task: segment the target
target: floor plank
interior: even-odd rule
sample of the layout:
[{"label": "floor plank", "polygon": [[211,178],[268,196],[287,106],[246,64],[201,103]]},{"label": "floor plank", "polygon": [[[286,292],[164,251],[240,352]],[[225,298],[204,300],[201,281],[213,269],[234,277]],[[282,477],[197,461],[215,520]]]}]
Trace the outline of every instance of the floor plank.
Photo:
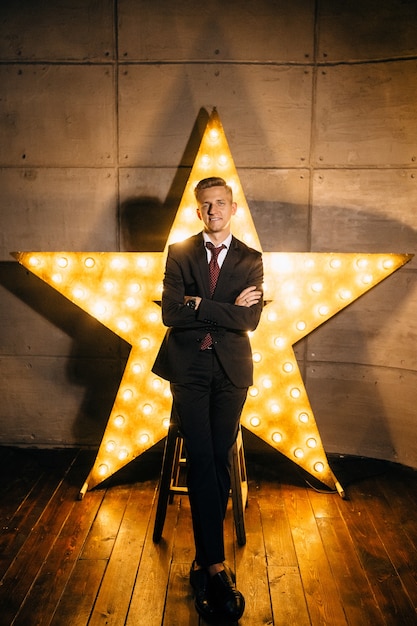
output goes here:
[{"label": "floor plank", "polygon": [[[91,453],[75,451],[29,451],[7,448],[0,451],[0,583],[0,626],[205,626],[196,612],[188,575],[194,554],[189,503],[186,495],[176,496],[169,506],[160,543],[152,542],[161,454],[156,451],[78,500],[77,496],[91,463]],[[246,610],[239,624],[243,626],[411,626],[417,625],[417,472],[391,464],[369,460],[336,458],[337,472],[346,490],[347,500],[309,485],[296,467],[277,455],[248,457],[249,503],[245,511],[246,546],[238,546],[230,502],[225,523],[225,548],[228,563],[236,570],[237,582],[246,599]]]}]

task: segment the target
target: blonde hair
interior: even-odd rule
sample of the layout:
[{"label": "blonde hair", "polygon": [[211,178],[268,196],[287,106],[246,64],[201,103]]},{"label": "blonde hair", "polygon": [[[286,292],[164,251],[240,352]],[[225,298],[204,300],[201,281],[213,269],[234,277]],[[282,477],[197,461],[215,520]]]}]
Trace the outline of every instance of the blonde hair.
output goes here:
[{"label": "blonde hair", "polygon": [[233,195],[231,187],[229,186],[223,178],[219,177],[211,177],[200,180],[196,186],[194,190],[195,196],[198,202],[199,194],[202,190],[210,188],[219,186],[224,187],[230,195],[233,200]]}]

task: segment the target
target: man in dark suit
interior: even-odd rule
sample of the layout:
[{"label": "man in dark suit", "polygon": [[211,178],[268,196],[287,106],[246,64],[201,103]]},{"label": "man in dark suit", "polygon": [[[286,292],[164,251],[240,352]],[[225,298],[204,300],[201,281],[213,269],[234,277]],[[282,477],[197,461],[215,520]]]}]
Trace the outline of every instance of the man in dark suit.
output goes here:
[{"label": "man in dark suit", "polygon": [[203,232],[168,248],[162,300],[162,314],[164,325],[169,326],[152,371],[170,381],[174,408],[187,452],[187,482],[192,516],[196,554],[190,573],[190,581],[194,590],[197,611],[207,619],[219,614],[231,620],[238,620],[244,611],[244,598],[235,586],[234,575],[225,564],[223,526],[230,486],[231,450],[237,436],[240,416],[253,375],[253,363],[248,333],[257,327],[263,307],[262,293],[263,267],[261,254],[230,235],[231,220],[237,209],[231,189],[222,178],[212,177],[200,181],[196,187],[197,213],[204,226]]}]

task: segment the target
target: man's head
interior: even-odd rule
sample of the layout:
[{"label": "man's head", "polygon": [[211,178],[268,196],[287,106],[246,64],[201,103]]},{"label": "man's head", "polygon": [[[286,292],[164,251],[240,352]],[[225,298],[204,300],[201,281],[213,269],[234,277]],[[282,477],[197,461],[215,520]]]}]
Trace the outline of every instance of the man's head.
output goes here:
[{"label": "man's head", "polygon": [[198,206],[197,211],[198,217],[204,222],[204,230],[215,239],[221,242],[229,235],[231,218],[236,212],[237,206],[233,199],[232,189],[225,180],[219,177],[210,177],[200,181],[195,188],[195,194]]}]

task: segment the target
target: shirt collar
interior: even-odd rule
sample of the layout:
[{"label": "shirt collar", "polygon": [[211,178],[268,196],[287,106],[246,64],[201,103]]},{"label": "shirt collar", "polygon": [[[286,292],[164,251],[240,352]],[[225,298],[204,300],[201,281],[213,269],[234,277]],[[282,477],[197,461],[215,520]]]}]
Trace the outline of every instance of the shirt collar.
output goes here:
[{"label": "shirt collar", "polygon": [[[228,250],[230,246],[232,239],[232,234],[230,233],[226,239],[220,244],[218,245],[224,245]],[[203,236],[205,244],[206,243],[211,241],[208,235],[203,231]]]}]

